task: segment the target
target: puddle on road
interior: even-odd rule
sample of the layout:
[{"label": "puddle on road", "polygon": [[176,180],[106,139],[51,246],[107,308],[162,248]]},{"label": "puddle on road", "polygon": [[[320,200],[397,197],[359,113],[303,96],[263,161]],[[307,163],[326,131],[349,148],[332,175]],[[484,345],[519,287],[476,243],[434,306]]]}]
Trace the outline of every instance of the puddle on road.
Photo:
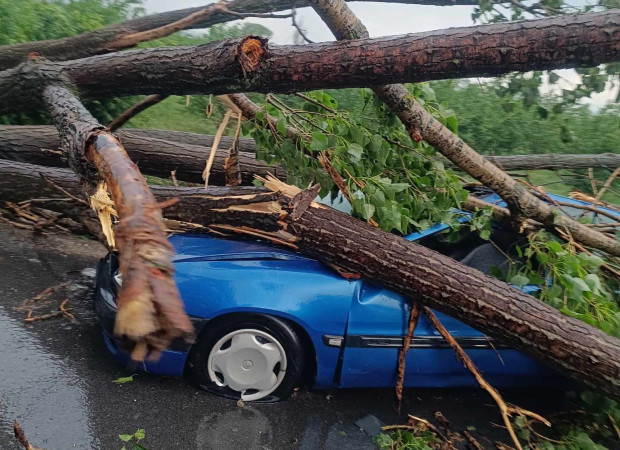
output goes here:
[{"label": "puddle on road", "polygon": [[6,316],[4,310],[0,307],[0,406],[0,448],[13,442],[13,420],[17,419],[21,424],[32,445],[50,450],[75,448],[86,449],[93,449],[99,446],[89,426],[87,395],[84,383],[72,368],[49,353],[34,336],[22,328],[18,322]]}]

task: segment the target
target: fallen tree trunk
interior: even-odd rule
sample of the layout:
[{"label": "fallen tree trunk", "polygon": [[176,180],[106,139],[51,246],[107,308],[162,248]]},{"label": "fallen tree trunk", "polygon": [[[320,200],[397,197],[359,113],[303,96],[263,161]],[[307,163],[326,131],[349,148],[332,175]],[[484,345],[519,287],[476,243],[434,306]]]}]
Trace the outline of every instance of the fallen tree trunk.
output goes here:
[{"label": "fallen tree trunk", "polygon": [[[168,131],[134,130],[127,129],[116,132],[132,161],[137,164],[143,174],[152,175],[168,179],[172,170],[176,170],[175,177],[181,181],[203,183],[202,175],[209,149],[214,137],[180,133],[190,140],[190,136],[197,136],[198,145],[173,142],[163,139]],[[59,155],[60,141],[57,130],[50,126],[0,126],[0,158],[53,167],[62,167],[67,165],[66,161]],[[270,166],[256,159],[254,153],[242,152],[239,155],[242,183],[247,185],[252,184],[255,175],[265,176],[270,173],[281,179],[286,179],[286,171],[279,165]],[[210,180],[217,185],[225,185],[225,176],[224,163],[229,149],[232,145],[233,139],[227,136],[222,138],[211,171]],[[253,141],[251,147],[245,138],[241,148],[255,148]]]},{"label": "fallen tree trunk", "polygon": [[[299,189],[275,184],[280,193],[268,193],[255,188],[216,188],[224,192],[235,192],[210,204],[204,191],[185,195],[189,188],[164,188],[168,195],[180,198],[174,210],[166,209],[165,214],[175,219],[191,221],[219,232],[260,236],[282,244],[351,273],[357,273],[406,297],[422,298],[425,304],[451,315],[480,330],[613,397],[620,398],[620,341],[578,320],[561,314],[557,310],[522,292],[438,253],[376,228],[335,210],[312,202],[316,191],[297,193]],[[39,172],[53,171],[58,175],[63,169],[40,168],[8,161],[0,161],[0,199],[19,199],[21,195],[3,180],[24,178],[23,186],[36,182]],[[197,206],[183,207],[195,194],[202,195],[202,216],[189,215]],[[72,182],[58,178],[54,181],[66,187]],[[238,196],[239,189],[252,194]]]},{"label": "fallen tree trunk", "polygon": [[[620,153],[601,153],[597,154],[536,154],[495,156],[483,155],[485,159],[497,167],[506,171],[519,170],[551,170],[574,169],[601,168],[605,168],[609,170],[613,170],[620,165]],[[446,161],[444,166],[455,169],[460,169],[459,166],[450,161]]]},{"label": "fallen tree trunk", "polygon": [[[207,151],[213,143],[214,136],[180,131],[152,129],[137,129],[127,128],[117,132],[131,158],[140,168],[143,173],[167,178],[170,174],[169,170],[179,169],[176,176],[179,180],[198,183],[202,182],[201,173]],[[58,157],[59,140],[55,128],[48,126],[34,126],[0,125],[0,158],[60,168],[63,164]],[[547,170],[602,168],[613,170],[620,165],[620,154],[602,153],[598,154],[539,154],[496,156],[483,157],[496,166],[505,170]],[[272,166],[255,159],[256,145],[253,139],[239,137],[240,162],[243,184],[251,184],[254,175],[265,176],[268,172],[283,180],[286,180],[286,171],[277,164]],[[210,180],[217,185],[223,185],[224,173],[222,168],[226,151],[233,145],[233,137],[222,136],[211,172]],[[460,170],[457,165],[448,160],[442,159],[446,167]]]},{"label": "fallen tree trunk", "polygon": [[[164,26],[169,25],[190,15],[201,11],[204,7],[194,7],[150,15],[114,24],[82,34],[59,39],[29,42],[11,45],[0,46],[0,70],[4,70],[17,65],[25,61],[28,55],[35,52],[50,60],[59,61],[75,59],[107,53],[114,49],[119,50],[128,46],[123,47],[118,45],[126,36]],[[215,11],[209,16],[198,22],[185,27],[173,30],[207,28],[217,24],[235,20],[253,15],[308,6],[308,2],[304,0],[234,0],[226,5],[229,12],[222,10]],[[398,3],[442,6],[463,5],[478,5],[477,0],[371,0],[375,2]]]},{"label": "fallen tree trunk", "polygon": [[[559,214],[557,210],[529,193],[521,184],[480,155],[423,108],[402,84],[374,86],[373,91],[399,118],[406,128],[414,141],[426,141],[461,169],[474,178],[495,191],[507,204],[512,216],[518,220],[525,218],[532,219],[553,230],[557,227],[577,241],[615,256],[620,256],[620,243],[616,239],[595,231],[564,215]],[[343,0],[312,0],[313,6],[338,39],[345,39],[363,38],[368,36],[367,30]],[[611,32],[620,40],[620,27],[616,24]],[[553,46],[554,38],[547,35],[548,41],[541,47]],[[530,29],[524,34],[531,37],[538,35]],[[517,24],[534,23],[538,21],[517,22]],[[506,49],[498,48],[501,53]],[[615,51],[620,52],[620,45]]]},{"label": "fallen tree trunk", "polygon": [[364,39],[297,46],[266,46],[266,40],[254,37],[227,40],[194,47],[161,48],[126,51],[65,62],[45,62],[40,59],[0,72],[0,114],[31,110],[41,106],[38,102],[42,77],[50,81],[65,80],[77,87],[83,96],[100,97],[143,94],[182,95],[197,93],[222,94],[253,91],[268,92],[288,92],[327,88],[361,87],[391,82],[415,82],[460,77],[493,76],[512,71],[544,70],[595,65],[620,60],[620,11],[611,10],[606,12],[568,15],[545,19],[442,30],[390,38]]},{"label": "fallen tree trunk", "polygon": [[100,184],[103,180],[110,190],[119,219],[113,242],[107,233],[109,245],[117,247],[121,254],[120,265],[124,275],[124,283],[119,295],[119,308],[115,324],[115,334],[129,341],[133,345],[132,358],[137,361],[143,361],[150,353],[166,350],[174,338],[192,336],[193,328],[184,310],[174,279],[174,268],[172,263],[173,249],[167,239],[161,209],[136,166],[131,161],[119,141],[95,120],[74,95],[64,86],[51,84],[45,87],[42,94],[45,105],[50,112],[61,136],[62,150],[85,190],[87,199],[94,205],[95,189],[103,190]]},{"label": "fallen tree trunk", "polygon": [[[56,168],[0,159],[0,201],[22,202],[35,199],[34,203],[53,211],[60,212],[79,222],[84,215],[90,215],[89,210],[84,204],[73,201],[67,194],[77,198],[82,196],[83,188],[72,170],[65,168]],[[209,223],[215,216],[214,210],[228,207],[232,205],[241,205],[254,200],[254,196],[260,196],[264,199],[274,199],[274,194],[261,187],[247,186],[239,187],[217,187],[209,186],[207,190],[202,187],[175,187],[151,185],[150,189],[158,202],[162,203],[175,198],[182,198],[181,202],[167,206],[164,212],[167,219],[196,223]],[[168,222],[169,226],[174,225]]]}]

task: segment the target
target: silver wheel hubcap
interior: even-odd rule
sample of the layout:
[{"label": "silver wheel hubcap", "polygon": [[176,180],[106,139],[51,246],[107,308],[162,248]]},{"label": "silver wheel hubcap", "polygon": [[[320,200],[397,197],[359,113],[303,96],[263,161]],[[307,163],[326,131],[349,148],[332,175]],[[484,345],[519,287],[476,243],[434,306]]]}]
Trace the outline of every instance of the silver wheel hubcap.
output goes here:
[{"label": "silver wheel hubcap", "polygon": [[285,375],[287,362],[285,352],[281,344],[271,335],[262,331],[253,329],[242,329],[229,333],[216,342],[210,353],[207,361],[209,378],[217,385],[222,387],[226,386],[240,393],[243,401],[257,400],[265,397],[277,389]]}]

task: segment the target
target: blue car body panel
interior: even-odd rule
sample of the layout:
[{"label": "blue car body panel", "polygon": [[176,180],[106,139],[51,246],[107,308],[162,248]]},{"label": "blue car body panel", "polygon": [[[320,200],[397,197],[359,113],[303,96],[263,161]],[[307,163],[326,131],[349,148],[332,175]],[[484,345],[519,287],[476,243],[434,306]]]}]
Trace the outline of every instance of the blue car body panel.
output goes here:
[{"label": "blue car body panel", "polygon": [[[340,349],[323,345],[323,335],[343,335],[357,283],[347,281],[317,261],[254,242],[228,241],[201,236],[178,235],[170,239],[178,252],[175,266],[177,283],[187,311],[190,316],[212,319],[218,316],[241,312],[263,313],[285,318],[299,325],[309,336],[316,352],[317,364],[316,386],[333,386]],[[200,249],[210,254],[200,256]],[[224,251],[231,251],[232,259],[227,255]],[[249,252],[243,251],[247,245]]]},{"label": "blue car body panel", "polygon": [[[317,371],[314,385],[319,388],[338,387],[372,387],[393,386],[395,382],[397,355],[407,328],[408,310],[407,302],[396,293],[359,280],[348,281],[315,260],[258,242],[226,240],[200,235],[175,235],[169,239],[175,249],[175,277],[187,312],[198,326],[209,326],[208,321],[224,315],[245,312],[268,314],[289,320],[305,331],[314,347]],[[445,314],[436,312],[441,322],[462,345],[489,381],[496,385],[541,384],[558,384],[558,375],[520,352],[491,343],[482,333]],[[475,385],[475,380],[456,358],[432,325],[422,316],[417,327],[411,349],[407,356],[405,386],[433,387]],[[108,316],[108,331],[104,332],[106,346],[118,361],[127,365],[131,360],[110,333],[116,306],[113,292],[104,285],[96,293],[96,305],[105,327]],[[154,373],[178,376],[183,374],[188,354],[188,348],[167,350],[157,362],[145,362],[137,368]],[[404,237],[414,242],[448,228],[444,223]],[[503,206],[501,199],[496,194],[488,194],[482,200]],[[550,194],[553,199],[578,205],[587,203]],[[329,336],[342,340],[342,346],[328,344]],[[526,293],[533,293],[539,288],[526,285],[523,289]],[[465,214],[461,220],[469,220]]]}]

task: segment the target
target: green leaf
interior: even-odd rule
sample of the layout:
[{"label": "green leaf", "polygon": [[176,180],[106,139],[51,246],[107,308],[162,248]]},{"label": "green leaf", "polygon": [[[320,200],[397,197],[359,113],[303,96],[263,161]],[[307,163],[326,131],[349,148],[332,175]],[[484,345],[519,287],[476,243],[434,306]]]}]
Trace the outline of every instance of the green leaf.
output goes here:
[{"label": "green leaf", "polygon": [[550,241],[546,243],[546,247],[550,250],[556,253],[562,252],[564,250],[561,244],[556,241]]},{"label": "green leaf", "polygon": [[133,435],[124,434],[120,434],[122,435],[119,435],[119,440],[120,438],[123,442],[127,442],[130,441],[133,437]]},{"label": "green leaf", "polygon": [[133,382],[136,375],[135,374],[127,377],[120,377],[114,380],[113,379],[113,383],[118,384],[123,384],[131,382]]},{"label": "green leaf", "polygon": [[366,203],[365,205],[364,203],[361,213],[363,218],[366,220],[370,219],[374,214],[375,210],[375,206],[371,204]]},{"label": "green leaf", "polygon": [[321,132],[315,131],[312,135],[312,140],[310,145],[310,149],[317,151],[321,151],[328,148],[328,140],[326,136]]},{"label": "green leaf", "polygon": [[489,270],[489,275],[498,279],[503,279],[504,275],[501,269],[497,266],[492,266]]},{"label": "green leaf", "polygon": [[145,429],[139,429],[135,432],[134,436],[136,439],[141,440],[145,438]]},{"label": "green leaf", "polygon": [[276,128],[276,129],[281,135],[286,136],[287,134],[287,130],[286,123],[284,119],[280,119],[277,121]]},{"label": "green leaf", "polygon": [[409,184],[407,183],[393,183],[392,182],[391,187],[392,192],[397,193],[398,193],[405,190],[405,189],[409,188]]},{"label": "green leaf", "polygon": [[354,162],[356,162],[360,160],[362,156],[363,152],[363,150],[362,146],[356,143],[350,143],[348,146],[347,152],[353,157]]},{"label": "green leaf", "polygon": [[518,274],[514,276],[509,280],[509,283],[515,285],[519,287],[523,287],[529,283],[529,278],[521,274]]}]

